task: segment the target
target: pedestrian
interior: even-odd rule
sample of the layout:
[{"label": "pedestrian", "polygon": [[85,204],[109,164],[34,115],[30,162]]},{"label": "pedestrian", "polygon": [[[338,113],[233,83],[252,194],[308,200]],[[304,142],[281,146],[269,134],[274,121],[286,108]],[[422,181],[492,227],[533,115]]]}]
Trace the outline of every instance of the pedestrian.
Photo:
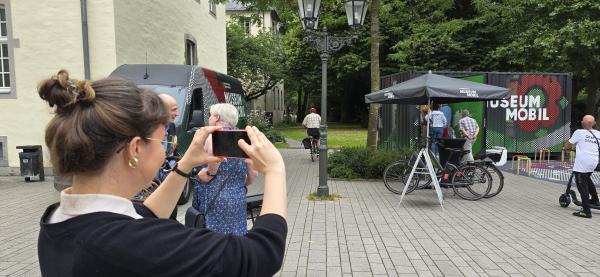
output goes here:
[{"label": "pedestrian", "polygon": [[438,145],[438,139],[442,137],[444,129],[447,125],[447,121],[445,116],[440,110],[439,104],[433,104],[433,111],[426,115],[426,120],[430,121],[431,127],[431,148],[433,153],[439,156]]},{"label": "pedestrian", "polygon": [[70,78],[66,70],[60,70],[56,76],[41,82],[38,88],[39,96],[54,108],[55,114],[46,128],[45,139],[55,172],[64,176],[73,176],[72,187],[61,191],[60,202],[48,206],[41,219],[37,250],[41,276],[271,276],[278,272],[282,264],[287,232],[286,216],[287,210],[285,166],[279,152],[256,127],[246,127],[251,144],[239,140],[238,144],[249,157],[249,165],[264,174],[265,193],[261,213],[246,236],[240,237],[221,234],[205,229],[187,228],[174,220],[167,220],[176,204],[193,167],[223,160],[209,155],[204,150],[204,143],[209,134],[223,128],[214,126],[201,128],[196,132],[186,152],[158,189],[141,204],[135,204],[128,200],[149,183],[164,160],[165,154],[162,144],[166,125],[169,121],[167,109],[155,92],[137,87],[134,83],[122,79],[108,78],[95,81],[78,81]]},{"label": "pedestrian", "polygon": [[474,161],[473,152],[473,145],[477,138],[479,132],[479,128],[478,124],[475,119],[471,118],[469,110],[464,109],[461,113],[461,118],[459,122],[460,130],[461,134],[466,140],[462,150],[468,151],[468,153],[464,154],[462,158],[461,162]]},{"label": "pedestrian", "polygon": [[447,104],[441,104],[440,106],[440,110],[444,115],[446,119],[447,124],[444,128],[444,133],[442,137],[447,138],[453,138],[452,121],[452,108]]},{"label": "pedestrian", "polygon": [[169,112],[169,122],[165,128],[165,141],[164,146],[167,156],[175,156],[178,154],[176,150],[177,144],[177,140],[175,120],[178,115],[178,107],[177,102],[175,98],[167,94],[160,94],[159,96],[165,105],[166,105]]},{"label": "pedestrian", "polygon": [[[227,160],[215,163],[210,163],[198,173],[200,181],[195,190],[192,207],[205,215],[206,228],[219,233],[241,236],[247,234],[247,221],[246,200],[247,186],[253,183],[257,176],[257,172],[249,167],[243,159],[229,158]],[[234,105],[226,103],[221,103],[210,106],[210,116],[208,122],[208,126],[221,126],[225,130],[235,130],[238,120],[238,112]],[[211,155],[213,154],[212,143],[212,135],[208,135],[205,145],[205,151]]]},{"label": "pedestrian", "polygon": [[590,204],[596,205],[600,205],[598,195],[595,186],[592,181],[591,176],[599,161],[599,149],[600,145],[598,139],[600,139],[600,132],[592,128],[596,125],[595,118],[591,115],[585,115],[581,122],[583,129],[579,129],[575,131],[563,148],[571,150],[574,144],[576,147],[576,156],[573,170],[578,190],[582,200],[581,210],[573,213],[573,215],[586,218],[592,218]]}]

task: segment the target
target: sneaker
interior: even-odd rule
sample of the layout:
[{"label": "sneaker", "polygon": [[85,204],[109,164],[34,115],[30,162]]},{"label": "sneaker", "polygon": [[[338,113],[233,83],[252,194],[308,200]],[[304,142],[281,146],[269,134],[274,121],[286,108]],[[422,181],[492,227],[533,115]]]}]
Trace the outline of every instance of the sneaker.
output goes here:
[{"label": "sneaker", "polygon": [[600,206],[600,201],[590,201],[590,204],[596,206]]},{"label": "sneaker", "polygon": [[582,211],[576,211],[578,212],[574,212],[573,215],[575,216],[587,218],[592,218],[592,217],[591,213],[587,213]]}]

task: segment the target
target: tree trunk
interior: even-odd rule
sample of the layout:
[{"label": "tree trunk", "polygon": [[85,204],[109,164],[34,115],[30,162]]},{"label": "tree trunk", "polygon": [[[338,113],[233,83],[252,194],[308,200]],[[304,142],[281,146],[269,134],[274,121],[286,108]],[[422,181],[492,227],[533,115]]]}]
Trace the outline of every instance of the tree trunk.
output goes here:
[{"label": "tree trunk", "polygon": [[[376,91],[380,89],[379,47],[380,45],[379,18],[380,0],[371,0],[371,24],[370,28],[371,38],[371,53],[370,51],[371,65],[370,69],[371,73],[371,92]],[[370,104],[369,112],[368,129],[367,146],[373,149],[377,149],[378,125],[379,104]]]},{"label": "tree trunk", "polygon": [[598,112],[597,107],[597,103],[598,99],[597,96],[598,90],[600,87],[599,81],[593,77],[591,77],[587,87],[586,88],[587,93],[586,110],[586,114],[590,115],[594,115],[596,118]]},{"label": "tree trunk", "polygon": [[305,91],[303,95],[302,105],[299,110],[298,113],[297,123],[302,123],[303,120],[305,115],[306,115],[309,97],[310,95],[309,91]]},{"label": "tree trunk", "polygon": [[302,105],[303,98],[302,95],[302,89],[298,89],[297,96],[297,111],[296,115],[297,115],[296,121],[297,123],[301,123],[303,119],[304,113]]}]

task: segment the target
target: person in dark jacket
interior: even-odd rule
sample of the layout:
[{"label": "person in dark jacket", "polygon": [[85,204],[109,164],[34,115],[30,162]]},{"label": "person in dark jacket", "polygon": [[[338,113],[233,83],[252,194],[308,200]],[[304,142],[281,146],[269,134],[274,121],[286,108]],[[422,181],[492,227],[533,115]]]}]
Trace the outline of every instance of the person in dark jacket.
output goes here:
[{"label": "person in dark jacket", "polygon": [[246,160],[249,166],[264,174],[265,192],[261,214],[245,236],[224,235],[205,229],[187,228],[176,221],[168,219],[181,193],[192,168],[211,162],[218,162],[222,159],[208,155],[204,150],[204,143],[208,135],[222,127],[204,127],[197,131],[187,151],[158,189],[140,206],[128,200],[149,183],[165,158],[162,142],[166,125],[169,121],[167,109],[155,93],[138,87],[129,81],[108,78],[92,82],[71,80],[66,70],[61,70],[57,75],[40,83],[38,90],[39,96],[55,109],[55,115],[47,126],[45,137],[55,172],[63,176],[73,176],[73,186],[61,192],[60,201],[48,207],[42,217],[38,243],[38,255],[42,276],[272,276],[281,268],[285,248],[287,205],[284,162],[278,151],[256,127],[245,127],[252,145],[240,140],[238,144],[250,158]]}]

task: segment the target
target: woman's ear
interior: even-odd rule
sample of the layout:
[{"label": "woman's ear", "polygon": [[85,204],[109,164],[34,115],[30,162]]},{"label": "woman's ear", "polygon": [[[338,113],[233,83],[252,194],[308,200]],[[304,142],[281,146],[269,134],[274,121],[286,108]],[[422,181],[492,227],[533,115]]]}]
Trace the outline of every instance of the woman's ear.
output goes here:
[{"label": "woman's ear", "polygon": [[127,160],[139,157],[140,151],[140,143],[142,143],[142,141],[141,137],[137,136],[130,140],[127,146],[127,155],[129,155],[125,158],[129,159]]}]

